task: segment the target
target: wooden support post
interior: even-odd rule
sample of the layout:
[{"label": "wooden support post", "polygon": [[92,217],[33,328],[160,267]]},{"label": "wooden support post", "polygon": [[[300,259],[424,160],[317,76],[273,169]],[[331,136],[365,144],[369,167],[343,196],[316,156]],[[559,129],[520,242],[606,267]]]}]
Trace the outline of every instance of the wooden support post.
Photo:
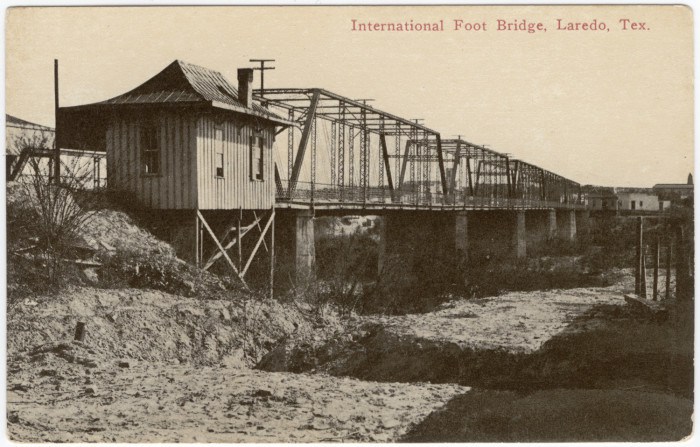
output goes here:
[{"label": "wooden support post", "polygon": [[238,263],[239,271],[242,267],[242,243],[241,239],[242,235],[241,234],[242,212],[242,208],[239,208],[239,214],[237,226],[237,241],[239,241],[237,245],[238,261]]},{"label": "wooden support post", "polygon": [[660,245],[660,241],[658,235],[655,240],[653,266],[654,270],[653,283],[653,299],[655,302],[658,298],[658,281],[659,267]]},{"label": "wooden support post", "polygon": [[641,297],[641,277],[642,247],[643,237],[642,233],[643,229],[643,224],[642,217],[639,217],[637,222],[636,233],[636,243],[635,272],[635,294]]},{"label": "wooden support post", "polygon": [[689,279],[689,261],[685,245],[685,241],[683,228],[681,224],[678,224],[675,231],[676,241],[676,301],[679,302],[686,301],[692,298],[692,293],[693,293]]},{"label": "wooden support post", "polygon": [[55,119],[54,142],[55,149],[54,162],[54,180],[57,185],[61,183],[60,177],[61,173],[60,162],[60,152],[59,127],[58,123],[59,107],[59,75],[58,60],[54,59],[54,91],[55,113]]},{"label": "wooden support post", "polygon": [[672,251],[673,244],[672,239],[668,234],[667,237],[666,266],[666,282],[665,299],[670,300],[671,280],[671,273]]},{"label": "wooden support post", "polygon": [[198,268],[201,267],[201,255],[200,257],[201,249],[200,251],[201,244],[200,223],[199,219],[197,215],[195,215],[195,220],[194,224],[195,230],[195,239],[194,256],[195,264]]},{"label": "wooden support post", "polygon": [[646,251],[644,246],[642,244],[641,251],[641,271],[640,296],[647,299],[647,290],[646,267]]},{"label": "wooden support post", "polygon": [[274,206],[271,210],[272,216],[272,224],[270,230],[270,251],[269,249],[270,257],[270,298],[272,299],[274,296],[274,277],[275,255],[275,237]]},{"label": "wooden support post", "polygon": [[77,322],[75,330],[74,339],[76,341],[84,342],[85,336],[85,323],[83,322]]}]

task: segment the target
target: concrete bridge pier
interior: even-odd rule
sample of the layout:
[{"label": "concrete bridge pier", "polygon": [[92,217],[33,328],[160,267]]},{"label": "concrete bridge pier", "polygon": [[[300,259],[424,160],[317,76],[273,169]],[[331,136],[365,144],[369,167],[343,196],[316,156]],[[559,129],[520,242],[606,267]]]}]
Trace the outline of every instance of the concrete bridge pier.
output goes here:
[{"label": "concrete bridge pier", "polygon": [[465,263],[469,261],[469,219],[467,211],[463,212],[458,212],[455,217],[455,236],[454,234],[455,249],[460,262]]},{"label": "concrete bridge pier", "polygon": [[576,217],[576,211],[572,210],[561,210],[556,217],[558,225],[559,235],[562,239],[571,241],[575,240],[577,232]]},{"label": "concrete bridge pier", "polygon": [[515,249],[515,256],[518,258],[525,258],[527,254],[527,243],[526,220],[525,211],[515,211],[514,245]]},{"label": "concrete bridge pier", "polygon": [[287,282],[290,276],[298,282],[305,280],[313,279],[315,275],[315,265],[316,261],[315,244],[314,219],[313,210],[278,210],[275,221],[276,259],[276,271],[282,282]]},{"label": "concrete bridge pier", "polygon": [[590,220],[590,210],[581,210],[576,212],[576,224],[578,233],[584,235],[589,235],[591,227]]},{"label": "concrete bridge pier", "polygon": [[557,214],[555,209],[551,209],[547,211],[548,215],[547,230],[547,238],[552,239],[556,238],[557,234]]}]

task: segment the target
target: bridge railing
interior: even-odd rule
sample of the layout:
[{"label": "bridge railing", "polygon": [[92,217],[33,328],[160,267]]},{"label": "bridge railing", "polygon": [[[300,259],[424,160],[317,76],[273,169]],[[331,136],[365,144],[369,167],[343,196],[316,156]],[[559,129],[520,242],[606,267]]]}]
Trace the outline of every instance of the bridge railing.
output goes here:
[{"label": "bridge railing", "polygon": [[531,198],[500,197],[494,194],[490,195],[470,195],[459,191],[451,195],[447,195],[424,188],[396,190],[392,191],[387,187],[367,186],[342,186],[326,184],[305,182],[298,182],[296,188],[291,192],[281,184],[277,188],[277,201],[283,203],[308,204],[337,204],[339,208],[344,204],[356,206],[361,205],[383,206],[394,208],[411,207],[420,207],[454,209],[517,209],[558,208],[581,209],[585,207],[581,204],[569,204],[562,201],[547,201]]}]

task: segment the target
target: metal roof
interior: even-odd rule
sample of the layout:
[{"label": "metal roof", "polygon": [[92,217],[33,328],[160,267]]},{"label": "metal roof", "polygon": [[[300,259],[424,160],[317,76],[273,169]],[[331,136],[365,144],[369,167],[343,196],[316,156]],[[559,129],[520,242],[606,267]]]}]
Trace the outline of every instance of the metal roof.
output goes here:
[{"label": "metal roof", "polygon": [[18,118],[8,114],[6,114],[6,126],[15,127],[34,130],[38,130],[52,132],[55,130],[53,128],[34,123],[24,120]]},{"label": "metal roof", "polygon": [[160,72],[144,83],[130,91],[110,99],[96,103],[80,106],[65,109],[75,109],[106,106],[133,105],[186,104],[206,104],[218,108],[260,117],[274,122],[288,125],[293,124],[254,102],[252,108],[248,108],[238,100],[238,90],[219,72],[179,60],[175,60]]}]

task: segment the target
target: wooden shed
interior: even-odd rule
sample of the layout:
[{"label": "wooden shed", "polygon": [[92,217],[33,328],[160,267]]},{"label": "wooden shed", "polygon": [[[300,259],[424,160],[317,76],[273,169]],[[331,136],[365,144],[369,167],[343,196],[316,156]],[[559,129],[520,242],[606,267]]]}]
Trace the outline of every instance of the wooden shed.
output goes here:
[{"label": "wooden shed", "polygon": [[[106,152],[109,189],[120,192],[134,208],[156,211],[150,213],[162,228],[162,235],[172,243],[183,258],[192,260],[206,269],[220,259],[226,262],[245,284],[244,277],[261,244],[273,259],[274,239],[270,233],[270,248],[263,238],[273,226],[276,184],[273,144],[277,133],[293,123],[272,113],[253,99],[253,69],[238,69],[238,88],[232,85],[217,71],[176,60],[153,77],[131,91],[99,103],[60,108],[57,121],[57,139],[59,147],[90,148]],[[251,253],[243,258],[242,237],[257,232],[259,237],[246,246]],[[236,245],[237,256],[229,252]]]},{"label": "wooden shed", "polygon": [[274,205],[275,193],[274,163],[272,149],[277,127],[292,124],[253,101],[253,69],[238,69],[238,88],[234,87],[217,71],[176,60],[148,81],[128,92],[108,100],[97,103],[59,109],[59,146],[64,147],[89,148],[106,151],[109,188],[130,194],[141,207],[163,210],[268,210]]}]

